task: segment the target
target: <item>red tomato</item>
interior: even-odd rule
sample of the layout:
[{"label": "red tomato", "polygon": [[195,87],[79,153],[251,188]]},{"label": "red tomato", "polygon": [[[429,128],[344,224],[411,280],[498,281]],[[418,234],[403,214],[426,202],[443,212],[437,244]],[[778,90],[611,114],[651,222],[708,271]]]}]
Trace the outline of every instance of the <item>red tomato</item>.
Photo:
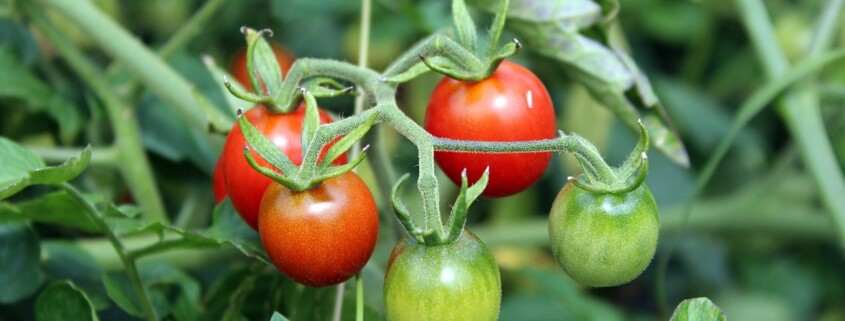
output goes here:
[{"label": "red tomato", "polygon": [[[551,99],[542,82],[529,70],[515,63],[504,61],[489,78],[476,82],[459,81],[446,77],[438,83],[433,92],[426,111],[425,129],[434,136],[461,140],[492,141],[504,142],[549,139],[556,137],[556,119]],[[466,167],[468,180],[472,184],[480,178],[485,168],[490,167],[489,183],[482,195],[489,197],[500,197],[515,194],[533,185],[544,173],[552,157],[552,152],[499,154],[446,152],[435,152],[435,159],[440,167],[453,182],[460,184],[462,171]]]},{"label": "red tomato", "polygon": [[[227,136],[220,162],[223,162],[223,173],[226,191],[235,208],[244,220],[255,229],[258,230],[258,214],[261,198],[272,180],[252,168],[246,160],[243,153],[243,148],[246,141],[239,127],[236,123]],[[291,114],[273,114],[261,105],[247,111],[244,116],[266,137],[278,146],[294,164],[300,165],[302,161],[301,136],[302,125],[305,115],[304,102]],[[320,121],[324,124],[329,123],[333,120],[328,114],[320,109]],[[252,154],[260,166],[271,166],[253,150]],[[341,165],[347,162],[346,154],[333,161],[335,165]],[[326,146],[322,152],[324,154],[331,143]]]},{"label": "red tomato", "polygon": [[[236,53],[230,67],[230,71],[234,78],[244,86],[248,91],[252,92],[252,87],[249,78],[249,71],[247,70],[246,53],[246,48],[243,48]],[[286,75],[290,69],[295,59],[288,51],[278,44],[271,44],[271,47],[275,55],[283,75]]]},{"label": "red tomato", "polygon": [[216,204],[219,203],[227,197],[227,195],[223,173],[223,158],[220,158],[215,166],[212,177],[214,199]]},{"label": "red tomato", "polygon": [[379,226],[378,211],[375,201],[366,184],[354,172],[349,172],[327,180],[314,189],[301,192],[294,192],[276,183],[271,184],[264,195],[259,212],[259,235],[269,258],[279,270],[292,279],[307,286],[319,287],[338,284],[357,274],[370,258],[376,244]]}]

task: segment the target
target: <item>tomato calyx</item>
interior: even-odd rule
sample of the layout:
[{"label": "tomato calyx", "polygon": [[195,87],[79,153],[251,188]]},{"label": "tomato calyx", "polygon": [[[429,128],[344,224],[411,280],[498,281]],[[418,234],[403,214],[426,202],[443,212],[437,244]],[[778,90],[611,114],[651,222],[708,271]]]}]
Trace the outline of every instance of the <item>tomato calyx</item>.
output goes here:
[{"label": "tomato calyx", "polygon": [[[302,94],[305,99],[305,118],[302,129],[301,139],[303,158],[302,166],[298,167],[266,137],[261,134],[243,115],[242,110],[238,112],[238,124],[247,142],[244,146],[244,156],[249,164],[257,171],[293,191],[303,191],[313,189],[325,180],[338,176],[350,171],[363,161],[365,153],[360,153],[356,159],[347,164],[339,166],[332,166],[333,162],[344,154],[359,140],[368,132],[378,117],[379,113],[372,113],[367,119],[357,118],[363,121],[347,134],[332,144],[320,161],[320,152],[327,143],[337,135],[330,136],[326,130],[320,131],[325,125],[320,125],[319,114],[315,97],[308,91],[302,88]],[[253,149],[273,167],[260,166],[251,151]],[[369,146],[364,146],[363,152],[367,150]]]},{"label": "tomato calyx", "polygon": [[602,194],[606,193],[615,194],[623,194],[628,193],[636,189],[642,185],[648,173],[649,167],[647,153],[649,145],[649,134],[641,120],[637,120],[640,126],[640,136],[636,146],[622,165],[616,168],[611,168],[610,171],[598,171],[595,166],[585,159],[579,157],[578,159],[585,171],[576,177],[572,176],[568,177],[568,181],[572,182],[576,187],[595,193]]},{"label": "tomato calyx", "polygon": [[462,181],[459,194],[453,206],[447,222],[442,226],[429,226],[424,229],[416,226],[408,210],[400,196],[406,182],[411,175],[407,173],[401,177],[393,187],[391,195],[391,202],[395,213],[400,222],[407,231],[411,237],[421,244],[432,246],[447,244],[454,242],[459,238],[464,228],[469,207],[481,194],[486,187],[489,181],[489,168],[487,168],[477,182],[469,187],[465,169],[462,174]]},{"label": "tomato calyx", "polygon": [[[294,84],[287,84],[279,62],[271,44],[264,39],[265,35],[272,36],[272,31],[268,29],[256,30],[242,26],[241,31],[245,36],[247,44],[246,51],[246,67],[248,71],[249,84],[253,91],[249,92],[243,88],[232,83],[224,75],[224,85],[231,94],[243,100],[266,106],[270,110],[277,113],[291,113],[298,107],[298,100],[303,97],[298,91],[291,95],[286,95],[284,86],[298,86]],[[321,98],[335,97],[339,95],[353,93],[353,87],[344,85],[328,77],[314,77],[303,82],[299,87],[307,89],[313,96]],[[300,62],[296,61],[290,71],[286,71],[289,75]]]}]

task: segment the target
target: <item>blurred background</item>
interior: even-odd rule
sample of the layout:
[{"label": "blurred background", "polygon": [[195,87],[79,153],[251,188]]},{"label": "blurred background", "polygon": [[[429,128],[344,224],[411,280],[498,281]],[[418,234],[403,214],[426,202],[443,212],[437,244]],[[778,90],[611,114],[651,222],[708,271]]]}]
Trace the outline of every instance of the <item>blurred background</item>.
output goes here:
[{"label": "blurred background", "polygon": [[[494,252],[502,274],[504,292],[500,320],[666,320],[673,307],[684,298],[707,296],[723,309],[730,320],[845,320],[845,258],[837,223],[807,162],[815,156],[812,147],[794,138],[808,129],[797,124],[778,98],[741,130],[699,198],[692,205],[688,222],[682,214],[702,170],[727,132],[741,104],[770,80],[763,55],[753,47],[739,1],[625,0],[617,17],[631,58],[646,75],[686,147],[690,163],[688,169],[674,163],[652,148],[649,153],[651,168],[647,182],[660,206],[661,232],[658,253],[647,271],[628,285],[600,289],[584,288],[567,277],[555,262],[548,245],[547,216],[553,200],[569,175],[580,173],[573,156],[557,154],[542,180],[528,191],[503,199],[481,199],[472,207],[468,225]],[[31,149],[51,163],[61,161],[65,151],[91,143],[95,152],[115,139],[101,102],[36,29],[31,28],[11,0],[2,0],[0,10],[0,134]],[[357,61],[360,5],[357,1],[246,0],[224,2],[208,23],[167,59],[168,64],[219,107],[226,103],[218,82],[202,64],[202,55],[210,56],[224,69],[244,44],[240,26],[273,29],[272,41],[285,47],[293,56]],[[173,116],[172,107],[142,85],[131,96],[143,139],[167,213],[196,212],[184,226],[198,228],[210,225],[213,207],[210,174],[222,144],[222,134],[202,149],[195,148],[188,133],[199,130]],[[536,50],[548,44],[523,41],[525,48],[514,60],[530,68],[543,80],[554,99],[560,130],[577,133],[595,143],[610,164],[620,164],[636,144],[636,133],[598,102],[562,63]],[[420,38],[452,25],[449,1],[375,0],[373,7],[368,65],[380,71]],[[194,0],[88,0],[153,50],[158,50],[205,2]],[[228,296],[221,295],[251,272],[275,281],[275,271],[255,268],[248,257],[228,252],[223,259],[182,260],[158,256],[201,287],[204,312],[218,310]],[[830,2],[771,0],[762,2],[775,32],[774,39],[791,65],[805,60],[816,30]],[[813,81],[799,88],[814,95],[837,166],[823,175],[842,180],[845,163],[845,66],[839,62],[812,74]],[[398,235],[384,191],[374,191],[381,204],[383,234],[365,273],[368,317],[382,317],[381,292],[384,265]],[[69,18],[45,5],[46,15],[85,55],[107,70],[116,91],[126,94],[132,76]],[[44,253],[66,253],[55,244],[74,244],[107,271],[118,269],[110,249],[91,239],[98,237],[45,224],[35,225]],[[133,203],[127,183],[114,173],[121,164],[95,163],[74,184],[116,203]],[[88,281],[54,264],[54,256],[43,255],[41,267],[46,278],[71,278],[84,285],[105,319],[129,317],[114,310],[96,276]],[[409,116],[422,123],[428,96],[441,75],[430,73],[401,86],[398,103]],[[385,148],[397,172],[416,174],[416,149],[387,126],[379,126],[379,148]],[[302,320],[325,320],[335,291],[305,290],[314,292],[295,302],[279,299],[282,311],[300,315]],[[31,319],[32,295],[0,302],[0,320]],[[249,292],[244,314],[254,320],[268,319],[262,289],[285,281],[261,282]],[[319,102],[338,117],[352,113],[353,98],[343,97]],[[441,175],[441,198],[445,210],[457,195],[457,188]],[[830,48],[843,48],[845,23],[836,19]],[[473,7],[471,12],[482,32],[491,23],[491,14]],[[404,197],[410,208],[419,210],[418,192],[409,186]],[[366,162],[361,171],[374,190],[376,170]],[[12,200],[33,199],[45,191],[31,188]],[[521,37],[518,32],[508,29],[502,39]]]}]

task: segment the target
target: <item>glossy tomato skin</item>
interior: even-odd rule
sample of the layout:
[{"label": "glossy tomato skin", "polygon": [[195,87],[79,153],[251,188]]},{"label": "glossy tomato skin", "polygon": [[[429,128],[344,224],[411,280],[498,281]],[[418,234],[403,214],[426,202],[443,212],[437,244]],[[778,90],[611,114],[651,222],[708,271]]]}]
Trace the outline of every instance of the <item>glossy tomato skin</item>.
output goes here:
[{"label": "glossy tomato skin", "polygon": [[213,191],[214,199],[216,205],[225,199],[227,195],[223,173],[223,158],[219,158],[216,164],[212,175]]},{"label": "glossy tomato skin", "polygon": [[[223,162],[223,173],[225,188],[236,210],[251,227],[258,230],[258,214],[260,202],[264,192],[271,183],[271,179],[263,175],[250,166],[243,154],[243,148],[246,141],[237,122],[227,136],[220,162]],[[278,114],[272,113],[263,106],[258,106],[251,109],[244,114],[248,121],[285,153],[294,164],[300,165],[302,161],[301,132],[305,114],[304,103],[297,110],[289,114]],[[331,117],[320,109],[320,120],[322,124],[331,123]],[[253,150],[252,154],[259,164],[265,167],[271,166]],[[347,159],[345,154],[334,161],[335,165],[345,164]],[[323,154],[332,145],[328,144],[324,149]]]},{"label": "glossy tomato skin", "polygon": [[631,192],[622,194],[593,193],[568,182],[560,192],[553,203],[549,219],[549,230],[550,244],[556,260],[566,273],[581,284],[597,287],[617,286],[629,282],[641,274],[649,264],[655,253],[659,231],[659,223],[657,205],[649,189],[644,183]]},{"label": "glossy tomato skin", "polygon": [[357,274],[370,258],[377,240],[379,223],[376,203],[366,184],[353,172],[348,172],[337,177],[326,180],[314,189],[301,192],[293,192],[275,182],[268,188],[261,202],[259,221],[259,235],[269,258],[279,270],[292,279],[307,286],[320,287],[338,284]]},{"label": "glossy tomato skin", "polygon": [[499,270],[492,254],[485,244],[469,231],[464,230],[460,237],[454,243],[430,246],[418,243],[415,239],[407,236],[396,245],[389,259],[386,271],[384,290],[385,313],[388,321],[426,321],[430,320],[447,321],[478,321],[497,320],[501,301],[501,284]]},{"label": "glossy tomato skin", "polygon": [[[477,82],[464,82],[445,77],[437,84],[428,103],[425,120],[425,130],[437,137],[465,140],[488,141],[523,141],[555,138],[557,128],[553,105],[545,86],[531,71],[515,63],[504,61],[488,79]],[[489,197],[503,197],[523,191],[535,183],[544,173],[552,156],[552,152],[494,154],[445,152],[437,151],[434,157],[440,167],[453,182],[460,184],[462,171],[466,167],[468,180],[471,184],[478,180],[486,168],[490,165],[490,179],[483,195]]]},{"label": "glossy tomato skin", "polygon": [[[249,72],[247,68],[246,53],[246,48],[243,48],[235,54],[230,67],[230,72],[235,79],[247,89],[247,91],[252,92],[252,87],[249,78]],[[290,69],[295,59],[292,54],[283,47],[281,45],[273,43],[271,46],[283,75],[286,75]]]}]

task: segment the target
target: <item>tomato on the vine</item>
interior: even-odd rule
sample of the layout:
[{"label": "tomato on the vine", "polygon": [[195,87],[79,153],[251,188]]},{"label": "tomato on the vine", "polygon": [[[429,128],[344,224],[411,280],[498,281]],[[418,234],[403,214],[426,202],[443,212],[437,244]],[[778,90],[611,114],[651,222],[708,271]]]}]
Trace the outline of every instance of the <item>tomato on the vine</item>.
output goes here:
[{"label": "tomato on the vine", "polygon": [[[250,71],[247,69],[246,48],[243,48],[235,54],[230,67],[230,72],[235,79],[242,84],[246,90],[252,92],[252,87],[249,78]],[[272,43],[271,46],[283,75],[287,74],[291,67],[295,59],[292,54],[279,44]]]},{"label": "tomato on the vine", "polygon": [[288,277],[302,284],[315,287],[334,285],[344,281],[357,274],[370,258],[376,244],[379,224],[378,219],[378,210],[374,199],[365,183],[352,171],[324,181],[314,189],[298,192],[294,192],[274,182],[267,190],[262,200],[259,212],[259,234],[268,256],[275,266]]},{"label": "tomato on the vine", "polygon": [[389,259],[386,271],[384,290],[385,309],[387,320],[394,321],[432,320],[445,321],[483,321],[498,319],[501,297],[501,281],[498,267],[489,248],[471,232],[464,230],[455,242],[438,245],[429,245],[421,244],[411,237],[407,236],[396,245]]},{"label": "tomato on the vine", "polygon": [[553,203],[549,219],[549,230],[550,244],[556,260],[566,273],[581,284],[597,287],[616,286],[629,282],[641,274],[647,267],[655,253],[659,231],[659,223],[657,205],[649,189],[644,183],[632,191],[620,194],[591,192],[568,182],[560,192]]},{"label": "tomato on the vine", "polygon": [[[254,229],[258,230],[258,215],[261,199],[272,180],[257,171],[249,165],[243,153],[243,149],[246,141],[239,127],[236,123],[228,134],[220,160],[223,164],[223,179],[225,183],[225,189],[235,208],[244,220]],[[289,114],[274,114],[261,105],[247,111],[244,116],[260,132],[277,146],[296,165],[300,165],[302,161],[301,132],[305,114],[304,102],[293,112]],[[252,154],[258,164],[264,167],[271,165],[253,150]],[[320,109],[320,123],[325,124],[332,122],[331,117]],[[347,160],[346,155],[342,155],[332,163],[336,165],[345,164]],[[326,145],[322,151],[323,155],[332,143]]]},{"label": "tomato on the vine", "polygon": [[[476,82],[460,81],[445,77],[436,86],[427,107],[425,122],[425,129],[434,136],[451,139],[501,142],[551,139],[556,137],[557,125],[551,98],[541,81],[529,70],[515,63],[503,61],[498,68],[489,78]],[[552,156],[552,152],[522,153],[504,153],[498,154],[449,152],[437,151],[434,157],[440,167],[453,182],[460,184],[462,171],[466,168],[469,184],[476,182],[488,166],[490,167],[490,181],[482,195],[489,197],[501,197],[521,192],[535,183],[544,173]]]}]

